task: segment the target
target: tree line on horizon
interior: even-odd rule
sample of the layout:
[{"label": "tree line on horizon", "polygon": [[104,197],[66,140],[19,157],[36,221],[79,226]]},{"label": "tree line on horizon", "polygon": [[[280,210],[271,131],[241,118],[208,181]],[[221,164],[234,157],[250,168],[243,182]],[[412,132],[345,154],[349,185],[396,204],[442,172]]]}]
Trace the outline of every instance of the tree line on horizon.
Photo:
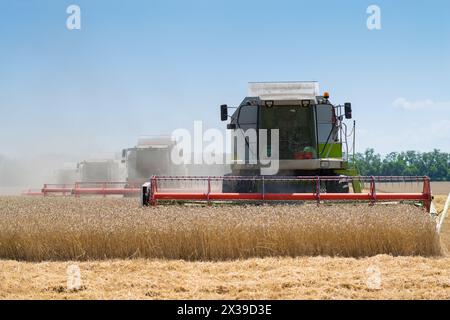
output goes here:
[{"label": "tree line on horizon", "polygon": [[430,152],[407,151],[401,152],[391,152],[384,156],[377,153],[371,147],[362,153],[355,153],[355,159],[356,165],[361,175],[368,176],[428,176],[433,181],[450,181],[450,153],[442,152],[436,148]]}]

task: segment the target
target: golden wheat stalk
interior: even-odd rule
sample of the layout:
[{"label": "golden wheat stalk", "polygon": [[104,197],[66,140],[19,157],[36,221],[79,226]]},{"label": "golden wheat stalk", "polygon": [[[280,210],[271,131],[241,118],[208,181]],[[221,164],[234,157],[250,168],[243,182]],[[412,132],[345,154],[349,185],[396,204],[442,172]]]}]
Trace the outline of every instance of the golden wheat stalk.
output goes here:
[{"label": "golden wheat stalk", "polygon": [[210,207],[188,206],[163,206],[140,208],[134,199],[72,198],[37,198],[3,197],[0,201],[0,258],[34,261],[47,260],[79,260],[129,258],[156,258],[198,260],[222,260],[272,256],[332,256],[361,257],[379,254],[432,256],[441,254],[441,246],[434,222],[420,209],[409,205],[377,206],[343,204],[334,206],[321,205],[235,206],[216,206]]}]

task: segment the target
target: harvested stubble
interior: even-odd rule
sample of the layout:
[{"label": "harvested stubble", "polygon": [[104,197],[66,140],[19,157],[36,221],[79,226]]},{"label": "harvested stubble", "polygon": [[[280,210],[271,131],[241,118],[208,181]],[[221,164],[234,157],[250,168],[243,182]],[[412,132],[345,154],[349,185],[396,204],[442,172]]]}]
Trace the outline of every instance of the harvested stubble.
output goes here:
[{"label": "harvested stubble", "polygon": [[289,206],[219,206],[215,207],[181,206],[159,206],[151,208],[140,208],[135,199],[69,198],[35,198],[5,197],[0,199],[0,258],[32,261],[49,260],[82,260],[128,258],[157,258],[199,260],[222,260],[271,256],[345,256],[360,257],[380,254],[433,256],[441,254],[441,246],[433,221],[420,209],[409,205],[387,206],[350,205],[328,206],[305,205]]}]

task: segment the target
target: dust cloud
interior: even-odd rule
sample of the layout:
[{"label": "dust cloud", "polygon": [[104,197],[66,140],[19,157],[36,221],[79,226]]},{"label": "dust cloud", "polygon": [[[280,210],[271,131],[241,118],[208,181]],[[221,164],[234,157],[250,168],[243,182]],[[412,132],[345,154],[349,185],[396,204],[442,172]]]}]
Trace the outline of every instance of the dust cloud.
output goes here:
[{"label": "dust cloud", "polygon": [[[131,176],[138,176],[132,163],[122,163],[119,150],[112,155],[101,157],[100,155],[84,154],[48,154],[28,156],[17,156],[13,157],[0,154],[0,195],[18,195],[25,191],[38,190],[46,183],[69,184],[73,184],[77,181],[129,181]],[[222,164],[185,164],[176,166],[170,163],[162,167],[166,168],[167,172],[161,172],[161,169],[153,174],[162,175],[203,176],[221,176],[230,172],[230,165]],[[85,160],[92,161],[97,161],[112,162],[114,170],[106,175],[97,170],[94,175],[93,171],[95,167],[91,161],[85,168],[89,170],[83,170],[83,164]],[[144,170],[147,174],[136,181],[140,183],[149,179],[152,174]],[[149,168],[155,165],[150,158],[148,162],[141,165]]]}]

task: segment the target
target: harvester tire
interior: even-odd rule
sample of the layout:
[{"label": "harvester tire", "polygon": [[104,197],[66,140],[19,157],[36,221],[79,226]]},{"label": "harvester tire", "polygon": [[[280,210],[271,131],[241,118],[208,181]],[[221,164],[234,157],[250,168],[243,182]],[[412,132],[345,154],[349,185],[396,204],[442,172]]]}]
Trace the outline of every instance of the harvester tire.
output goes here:
[{"label": "harvester tire", "polygon": [[222,185],[222,192],[225,193],[233,193],[236,188],[235,185],[236,185],[236,181],[228,180],[223,180]]},{"label": "harvester tire", "polygon": [[223,180],[222,185],[222,192],[225,193],[249,193],[258,192],[257,187],[257,181],[249,180]]},{"label": "harvester tire", "polygon": [[326,184],[326,191],[329,193],[349,193],[349,186],[348,182],[332,181],[327,181]]}]

